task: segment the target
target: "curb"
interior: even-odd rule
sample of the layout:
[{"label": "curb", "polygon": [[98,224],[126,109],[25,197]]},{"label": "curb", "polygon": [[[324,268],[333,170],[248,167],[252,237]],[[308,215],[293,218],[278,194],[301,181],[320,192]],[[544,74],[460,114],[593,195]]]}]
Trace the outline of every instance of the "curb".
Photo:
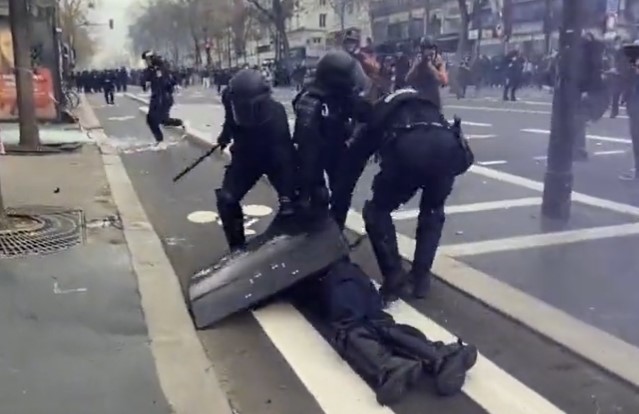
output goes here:
[{"label": "curb", "polygon": [[150,347],[154,360],[158,379],[164,395],[175,414],[233,414],[228,398],[220,385],[212,366],[198,337],[187,309],[178,279],[161,243],[140,202],[116,149],[109,146],[103,129],[98,129],[99,122],[84,93],[81,98],[80,124],[93,126],[91,133],[101,151],[105,171],[117,209],[122,219],[123,228],[141,298],[141,303],[150,341]]}]

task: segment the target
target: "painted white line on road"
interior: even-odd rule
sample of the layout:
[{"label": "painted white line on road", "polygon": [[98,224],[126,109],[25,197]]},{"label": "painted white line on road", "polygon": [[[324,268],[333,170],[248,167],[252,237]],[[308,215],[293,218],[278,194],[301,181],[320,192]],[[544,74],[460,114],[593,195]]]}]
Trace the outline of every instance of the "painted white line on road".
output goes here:
[{"label": "painted white line on road", "polygon": [[476,242],[463,243],[450,245],[444,245],[439,248],[439,253],[452,257],[460,257],[533,248],[582,242],[602,239],[636,235],[639,234],[639,223],[626,224],[548,233],[513,237]]},{"label": "painted white line on road", "polygon": [[254,316],[266,334],[316,401],[325,414],[344,414],[348,413],[367,414],[393,414],[392,410],[377,403],[373,391],[332,348],[317,331],[291,304],[275,303],[253,312]]},{"label": "painted white line on road", "polygon": [[547,160],[548,157],[545,155],[541,156],[536,156],[532,158],[535,160],[542,161]]},{"label": "painted white line on road", "polygon": [[547,111],[531,110],[510,108],[490,107],[473,106],[455,105],[446,105],[445,108],[448,109],[454,109],[473,110],[477,111],[500,112],[514,113],[537,114],[548,115],[552,112]]},{"label": "painted white line on road", "polygon": [[597,151],[592,154],[597,155],[613,155],[624,154],[628,152],[625,150],[611,150],[609,151]]},{"label": "painted white line on road", "polygon": [[[636,368],[639,364],[639,349],[609,334],[575,318],[568,314],[489,275],[472,268],[459,261],[438,253],[432,272],[448,284],[536,331],[600,366],[605,370],[612,373],[639,387],[639,372]],[[397,234],[398,247],[401,255],[404,259],[412,261],[416,241],[402,234]],[[359,234],[365,234],[364,224],[361,215],[351,210],[347,219],[347,228]],[[496,391],[495,400],[502,398],[500,390],[501,379],[494,379],[492,384],[497,386],[497,390],[483,389],[484,397],[490,400],[489,394]],[[484,406],[486,410],[492,413],[514,413],[511,405],[492,410]],[[471,371],[471,379],[482,376],[482,371]],[[515,400],[514,407],[529,404],[527,400],[521,399],[521,405]],[[531,413],[541,413],[546,412],[532,406]],[[519,396],[519,393],[508,390],[512,396]],[[467,393],[472,398],[481,405],[480,400]]]},{"label": "painted white line on road", "polygon": [[[487,123],[482,123],[478,122],[466,121],[462,120],[462,125],[468,126],[485,127],[491,127],[494,125]],[[452,124],[455,121],[452,119],[448,121]]]},{"label": "painted white line on road", "polygon": [[128,120],[135,119],[135,116],[114,116],[116,117],[111,117],[107,118],[108,120],[113,121],[124,121]]},{"label": "painted white line on road", "polygon": [[[464,393],[488,412],[494,414],[560,414],[561,410],[480,354],[476,366],[469,372],[467,380],[463,388]],[[455,339],[454,335],[401,300],[395,303],[387,310],[395,319],[399,323],[410,324],[424,333],[428,337],[434,340],[441,340],[450,341]],[[351,210],[347,218],[347,227],[359,234],[365,234],[363,218],[360,214]],[[414,240],[398,233],[398,242],[402,256],[412,258],[415,245]],[[291,338],[291,342],[295,342],[299,336],[305,335],[288,328],[287,333]],[[340,413],[361,412],[342,409]],[[305,360],[312,359],[305,355]]]},{"label": "painted white line on road", "polygon": [[[474,165],[468,170],[473,173],[504,182],[541,192],[543,192],[544,183],[507,173],[486,167]],[[590,196],[582,193],[572,192],[572,200],[585,204],[621,213],[639,217],[639,207],[634,206],[596,197]]]},{"label": "painted white line on road", "polygon": [[[595,135],[589,134],[585,136],[588,139],[602,141],[620,143],[630,143],[633,142],[629,139],[614,137]],[[521,132],[531,133],[536,134],[547,135],[551,134],[549,130],[541,129],[527,128],[529,129],[522,129]]]},{"label": "painted white line on road", "polygon": [[193,223],[199,224],[203,224],[215,222],[219,217],[217,213],[213,211],[194,211],[187,216],[187,220]]},{"label": "painted white line on road", "polygon": [[494,160],[490,161],[485,161],[477,162],[477,164],[484,166],[496,165],[500,165],[507,164],[508,161],[504,160]]},{"label": "painted white line on road", "polygon": [[[496,201],[467,204],[447,206],[445,208],[446,214],[456,214],[477,212],[494,210],[507,209],[517,207],[536,206],[541,205],[542,199],[541,197],[532,197],[528,198],[510,199]],[[393,219],[400,220],[413,219],[417,217],[419,213],[419,209],[411,209],[409,210],[400,210],[392,213]]]},{"label": "painted white line on road", "polygon": [[498,136],[494,134],[465,134],[465,137],[468,139],[482,139],[495,138]]}]

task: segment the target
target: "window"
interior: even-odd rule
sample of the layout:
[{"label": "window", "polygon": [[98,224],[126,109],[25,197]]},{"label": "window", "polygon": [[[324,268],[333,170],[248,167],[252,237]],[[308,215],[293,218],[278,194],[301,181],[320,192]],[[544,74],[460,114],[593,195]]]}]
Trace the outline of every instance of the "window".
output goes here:
[{"label": "window", "polygon": [[325,13],[321,13],[319,16],[319,27],[322,28],[326,27],[326,19],[327,15]]},{"label": "window", "polygon": [[322,6],[326,6],[326,2],[327,4],[326,0],[319,0],[319,5]]}]

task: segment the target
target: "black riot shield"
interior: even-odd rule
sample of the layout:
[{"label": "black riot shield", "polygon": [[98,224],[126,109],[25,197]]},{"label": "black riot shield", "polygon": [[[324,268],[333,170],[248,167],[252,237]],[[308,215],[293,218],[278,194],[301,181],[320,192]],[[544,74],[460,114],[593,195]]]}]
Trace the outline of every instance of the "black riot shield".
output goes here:
[{"label": "black riot shield", "polygon": [[189,305],[197,328],[204,328],[238,311],[246,309],[255,304],[330,266],[334,262],[348,255],[349,249],[339,229],[333,220],[327,219],[325,225],[317,226],[311,231],[292,234],[281,234],[270,237],[257,237],[250,242],[245,250],[233,253],[223,257],[219,262],[199,272],[191,278],[189,289]]}]

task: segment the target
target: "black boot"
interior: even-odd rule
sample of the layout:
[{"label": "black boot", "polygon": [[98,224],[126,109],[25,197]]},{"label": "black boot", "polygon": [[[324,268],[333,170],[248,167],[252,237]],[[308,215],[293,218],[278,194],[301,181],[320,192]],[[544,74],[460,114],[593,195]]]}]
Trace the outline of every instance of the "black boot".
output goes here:
[{"label": "black boot", "polygon": [[477,348],[473,345],[463,344],[460,339],[457,343],[444,345],[439,348],[443,355],[443,361],[435,375],[435,388],[438,394],[444,396],[449,396],[458,393],[464,385],[467,372],[475,365],[478,355]]},{"label": "black boot", "polygon": [[363,215],[366,230],[380,269],[384,279],[380,292],[385,303],[389,303],[398,299],[406,282],[406,275],[402,268],[397,244],[396,231],[389,211],[381,211],[374,203],[367,201],[363,210]]},{"label": "black boot", "polygon": [[459,391],[464,384],[466,372],[472,368],[476,362],[478,353],[476,347],[463,344],[460,339],[457,343],[446,344],[442,342],[432,342],[419,330],[409,325],[395,324],[392,318],[388,316],[388,319],[374,323],[379,335],[395,355],[400,355],[413,359],[421,360],[425,369],[435,376],[435,389],[441,395],[451,395]]},{"label": "black boot", "polygon": [[383,343],[376,333],[363,326],[357,326],[340,335],[336,345],[345,360],[367,381],[373,386],[377,401],[383,405],[392,404],[400,400],[403,396],[421,377],[423,373],[423,364],[416,360],[393,355]]},{"label": "black boot", "polygon": [[216,191],[218,213],[222,222],[223,229],[230,250],[233,251],[244,248],[246,241],[244,227],[244,219],[242,209],[239,203],[233,201],[221,188]]}]

